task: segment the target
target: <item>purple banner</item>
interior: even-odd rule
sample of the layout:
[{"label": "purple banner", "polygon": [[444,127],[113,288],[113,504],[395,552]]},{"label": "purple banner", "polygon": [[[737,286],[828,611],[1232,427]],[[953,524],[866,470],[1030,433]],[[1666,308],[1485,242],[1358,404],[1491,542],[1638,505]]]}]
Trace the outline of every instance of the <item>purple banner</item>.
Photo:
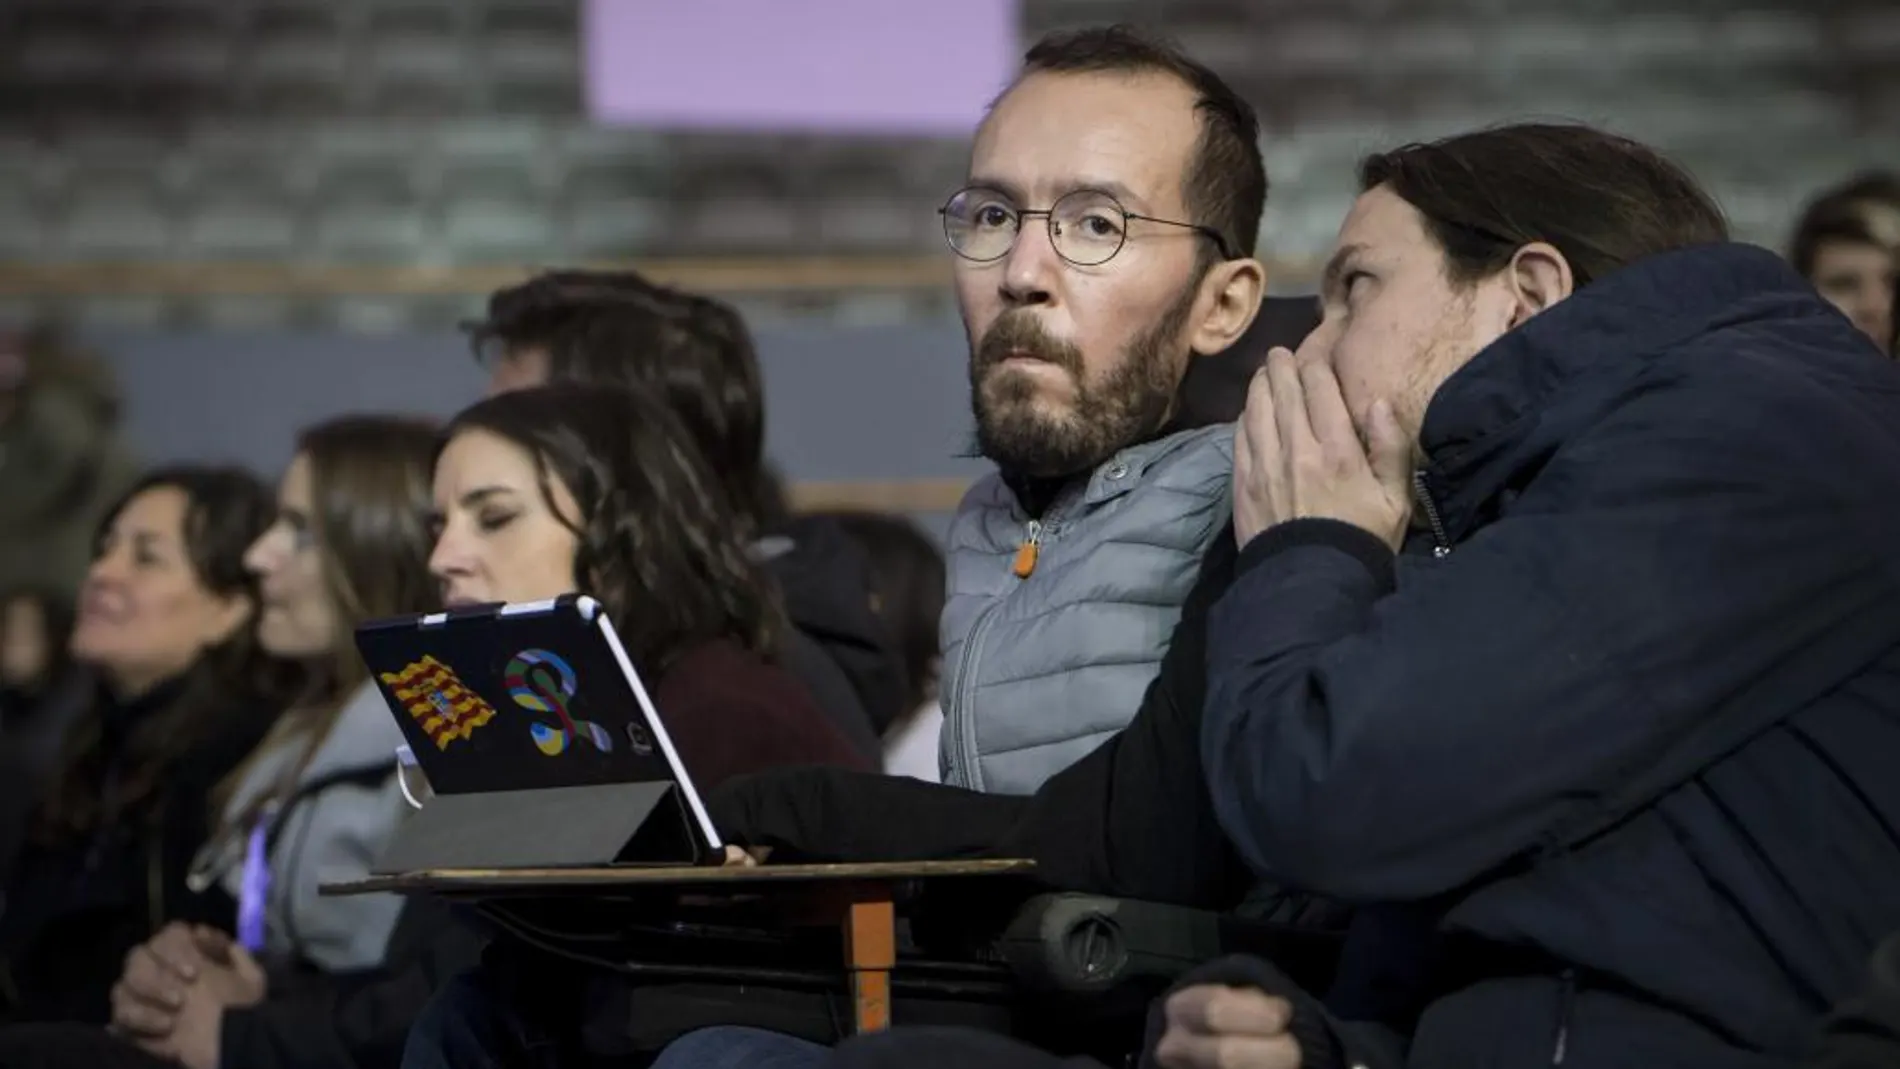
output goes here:
[{"label": "purple banner", "polygon": [[599,123],[669,128],[966,136],[1014,72],[1019,56],[1017,0],[958,0],[932,3],[893,0],[587,0],[583,19],[587,93],[591,115]]}]

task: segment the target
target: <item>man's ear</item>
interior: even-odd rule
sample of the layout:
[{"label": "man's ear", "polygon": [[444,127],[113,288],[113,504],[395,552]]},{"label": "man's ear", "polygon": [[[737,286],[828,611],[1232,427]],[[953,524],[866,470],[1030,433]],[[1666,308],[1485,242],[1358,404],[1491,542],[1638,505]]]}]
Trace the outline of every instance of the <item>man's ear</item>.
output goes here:
[{"label": "man's ear", "polygon": [[1508,328],[1513,328],[1571,295],[1575,288],[1574,278],[1568,261],[1558,249],[1546,243],[1535,242],[1524,246],[1515,253],[1507,270],[1513,301],[1512,313]]},{"label": "man's ear", "polygon": [[1211,354],[1227,349],[1242,337],[1260,310],[1265,286],[1265,267],[1259,260],[1249,258],[1221,262],[1209,268],[1199,287],[1189,340],[1189,351],[1194,354]]}]

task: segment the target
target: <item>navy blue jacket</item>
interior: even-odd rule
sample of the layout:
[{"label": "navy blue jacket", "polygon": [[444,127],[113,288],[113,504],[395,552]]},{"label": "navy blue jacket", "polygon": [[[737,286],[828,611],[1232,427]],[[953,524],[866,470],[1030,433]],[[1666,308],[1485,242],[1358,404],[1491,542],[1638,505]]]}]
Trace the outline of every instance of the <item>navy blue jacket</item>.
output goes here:
[{"label": "navy blue jacket", "polygon": [[1341,523],[1305,519],[1271,528],[1243,550],[1237,580],[1211,614],[1203,755],[1221,826],[1254,870],[1289,886],[1357,903],[1423,903],[1453,947],[1411,1046],[1411,1066],[1759,1066],[1792,1064],[1810,1044],[1822,1012],[1851,988],[1881,935],[1900,926],[1900,371],[1769,252],[1730,244],[1661,254],[1596,282],[1488,346],[1438,390],[1423,422],[1420,487],[1436,530],[1396,560],[1375,537]]}]

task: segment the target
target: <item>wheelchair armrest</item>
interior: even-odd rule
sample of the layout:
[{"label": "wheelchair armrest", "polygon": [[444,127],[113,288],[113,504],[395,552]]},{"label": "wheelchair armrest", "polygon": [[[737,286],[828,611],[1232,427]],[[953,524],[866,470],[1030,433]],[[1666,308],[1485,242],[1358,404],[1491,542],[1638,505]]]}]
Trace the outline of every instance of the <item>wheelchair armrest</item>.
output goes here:
[{"label": "wheelchair armrest", "polygon": [[1126,987],[1163,988],[1189,969],[1225,954],[1246,953],[1269,958],[1295,981],[1322,996],[1330,983],[1342,939],[1341,934],[1247,920],[1228,914],[1141,901],[1075,893],[1038,894],[1021,905],[993,945],[1024,990],[1064,996],[1097,995]]}]

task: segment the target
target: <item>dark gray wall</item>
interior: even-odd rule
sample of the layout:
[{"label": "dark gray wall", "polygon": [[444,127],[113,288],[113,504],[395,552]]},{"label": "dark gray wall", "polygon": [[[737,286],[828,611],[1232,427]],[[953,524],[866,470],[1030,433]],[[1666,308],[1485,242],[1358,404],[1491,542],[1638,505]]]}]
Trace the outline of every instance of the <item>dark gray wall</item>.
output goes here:
[{"label": "dark gray wall", "polygon": [[[287,462],[298,427],[349,411],[402,411],[448,416],[480,395],[483,376],[456,335],[347,335],[255,333],[101,333],[89,338],[118,368],[127,402],[127,436],[149,461],[192,459],[238,461],[273,474]],[[965,341],[958,325],[849,327],[791,323],[761,326],[757,332],[767,389],[769,453],[789,480],[890,480],[974,475],[985,469],[982,462],[961,458],[969,436]],[[922,517],[935,531],[942,517]]]}]

